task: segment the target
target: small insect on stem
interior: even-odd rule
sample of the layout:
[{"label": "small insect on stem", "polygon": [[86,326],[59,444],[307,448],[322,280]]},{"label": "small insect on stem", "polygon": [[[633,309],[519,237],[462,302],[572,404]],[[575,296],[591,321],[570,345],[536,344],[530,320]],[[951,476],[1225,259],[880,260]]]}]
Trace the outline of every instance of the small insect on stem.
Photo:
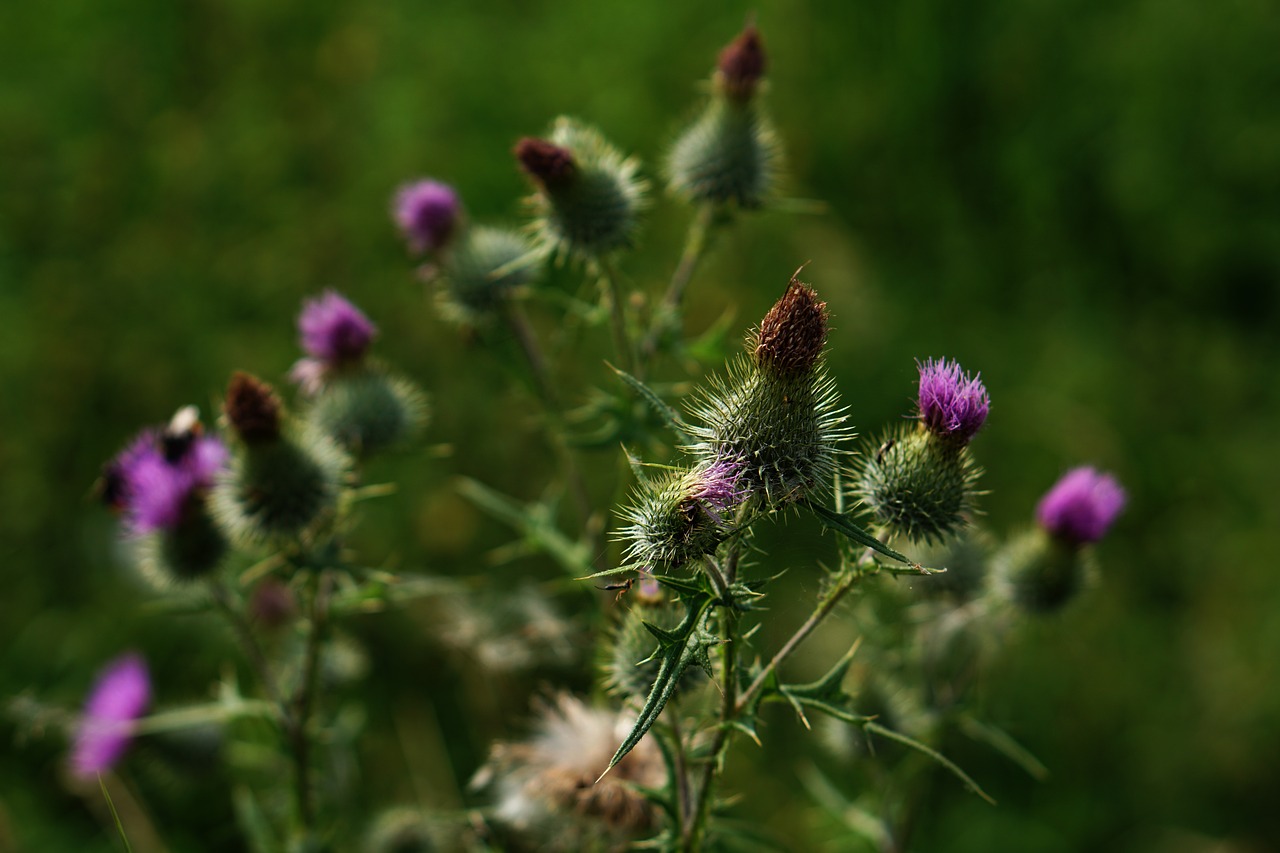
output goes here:
[{"label": "small insect on stem", "polygon": [[597,587],[599,590],[617,590],[617,594],[614,601],[620,600],[623,595],[631,589],[635,581],[635,578],[629,578],[620,583],[606,585]]}]

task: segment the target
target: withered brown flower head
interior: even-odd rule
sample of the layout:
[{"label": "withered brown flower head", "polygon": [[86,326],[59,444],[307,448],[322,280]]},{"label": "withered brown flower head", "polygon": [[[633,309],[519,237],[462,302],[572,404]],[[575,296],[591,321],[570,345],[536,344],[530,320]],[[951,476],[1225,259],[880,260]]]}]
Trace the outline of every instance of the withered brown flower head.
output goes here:
[{"label": "withered brown flower head", "polygon": [[543,139],[532,137],[527,137],[520,139],[513,150],[522,169],[546,187],[551,188],[564,185],[572,179],[576,171],[576,165],[571,151]]},{"label": "withered brown flower head", "polygon": [[746,101],[753,96],[766,68],[767,62],[760,36],[754,24],[748,24],[734,40],[720,52],[718,62],[718,76],[726,95],[735,100]]},{"label": "withered brown flower head", "polygon": [[814,290],[793,276],[786,291],[765,316],[755,337],[752,355],[758,367],[789,377],[807,376],[817,364],[826,341],[828,329],[826,303],[819,300]]},{"label": "withered brown flower head", "polygon": [[280,434],[282,405],[272,386],[252,375],[238,370],[230,380],[224,407],[229,423],[243,441],[250,444],[274,441]]}]

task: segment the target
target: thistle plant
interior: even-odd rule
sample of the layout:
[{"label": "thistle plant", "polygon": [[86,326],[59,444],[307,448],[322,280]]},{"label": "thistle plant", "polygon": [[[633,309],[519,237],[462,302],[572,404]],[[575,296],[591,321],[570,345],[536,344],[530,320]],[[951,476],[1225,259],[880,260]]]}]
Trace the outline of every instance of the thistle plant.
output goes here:
[{"label": "thistle plant", "polygon": [[[186,608],[218,614],[240,649],[240,672],[222,677],[216,701],[148,713],[153,689],[141,657],[123,657],[106,670],[72,729],[71,768],[82,777],[108,772],[137,739],[191,726],[214,726],[226,738],[240,824],[253,849],[338,849],[361,842],[369,850],[476,849],[725,849],[737,831],[725,758],[742,740],[763,741],[766,707],[788,707],[806,729],[821,718],[842,729],[821,733],[851,765],[838,779],[808,772],[806,788],[877,850],[905,850],[922,796],[897,797],[939,768],[984,799],[989,795],[946,754],[954,731],[981,739],[1037,775],[1043,770],[1026,749],[983,719],[974,680],[1024,620],[1062,611],[1098,570],[1094,550],[1126,502],[1116,478],[1088,467],[1071,470],[1038,504],[1035,526],[1005,538],[981,526],[981,469],[970,446],[994,409],[982,376],[945,357],[919,361],[915,412],[855,445],[858,405],[843,402],[832,367],[843,357],[827,301],[831,270],[776,274],[776,300],[744,334],[744,349],[701,375],[664,378],[682,353],[683,300],[714,233],[730,240],[735,217],[777,201],[782,145],[763,108],[767,58],[761,33],[750,24],[719,54],[704,107],[661,159],[669,196],[694,211],[670,280],[628,282],[622,272],[654,200],[644,166],[579,118],[557,117],[547,134],[514,143],[515,166],[531,184],[523,227],[477,222],[463,211],[463,191],[429,177],[409,180],[391,194],[391,220],[442,316],[498,349],[514,341],[557,479],[517,496],[463,476],[459,491],[515,531],[497,560],[546,555],[560,574],[508,586],[482,571],[464,584],[373,565],[350,549],[360,502],[391,490],[364,482],[369,459],[399,449],[414,453],[429,412],[426,393],[373,354],[379,327],[351,301],[333,290],[304,302],[295,324],[302,355],[289,373],[296,394],[242,370],[231,375],[216,424],[203,425],[193,407],[140,434],[103,470],[101,497],[120,514],[128,552],[164,595]],[[344,615],[416,599],[432,598],[436,650],[465,659],[458,679],[485,689],[518,673],[597,662],[590,695],[580,668],[535,699],[527,737],[500,737],[473,776],[467,805],[394,807],[364,824],[346,813],[362,715],[339,713],[334,695],[362,657],[340,630]],[[608,329],[609,354],[555,352],[525,311],[554,312],[567,302],[539,298],[542,268],[558,263],[600,287],[599,302],[541,318],[543,327],[575,321]],[[822,662],[817,680],[796,680],[794,661],[819,625],[848,632],[858,616],[847,655]],[[791,553],[765,553],[764,530],[794,522],[825,556],[806,567]],[[784,569],[815,593],[798,625],[774,607]],[[895,784],[878,783],[853,744],[893,744],[880,761]],[[570,387],[563,379],[566,359],[598,367],[599,388]],[[909,577],[911,596],[886,579]]]}]

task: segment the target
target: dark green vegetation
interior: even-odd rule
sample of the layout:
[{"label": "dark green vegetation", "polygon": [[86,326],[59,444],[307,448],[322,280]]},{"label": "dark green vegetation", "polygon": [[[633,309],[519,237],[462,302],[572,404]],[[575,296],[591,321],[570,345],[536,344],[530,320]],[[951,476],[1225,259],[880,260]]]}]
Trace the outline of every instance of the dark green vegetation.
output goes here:
[{"label": "dark green vegetation", "polygon": [[[994,409],[972,449],[986,471],[985,521],[1000,532],[1029,522],[1035,501],[1066,467],[1087,461],[1117,472],[1131,505],[1101,550],[1101,583],[1067,610],[1024,631],[984,686],[989,711],[1052,770],[1038,785],[989,749],[961,740],[945,748],[1001,805],[989,808],[939,772],[916,830],[917,849],[943,851],[1197,850],[1217,838],[1249,851],[1280,835],[1274,802],[1280,750],[1280,581],[1275,580],[1280,376],[1280,15],[1265,1],[834,2],[757,5],[771,64],[769,105],[788,154],[789,194],[826,203],[821,216],[763,211],[722,237],[692,285],[688,328],[698,332],[732,307],[734,335],[773,302],[798,264],[831,307],[830,367],[860,431],[873,434],[908,410],[918,358],[946,355],[983,374]],[[400,493],[371,507],[358,544],[365,555],[442,575],[482,575],[513,596],[524,581],[560,578],[550,561],[485,562],[510,534],[456,494],[458,473],[528,500],[539,496],[552,468],[529,394],[510,391],[515,344],[481,345],[442,322],[414,276],[386,212],[397,182],[427,174],[456,184],[475,219],[517,219],[524,186],[509,149],[565,111],[596,124],[656,176],[663,149],[695,106],[696,86],[747,11],[588,3],[370,3],[74,1],[8,4],[0,32],[0,602],[0,698],[26,691],[75,707],[100,663],[129,647],[152,661],[160,705],[207,696],[234,646],[213,621],[164,615],[119,567],[114,520],[86,497],[101,464],[137,429],[192,401],[209,412],[234,367],[280,380],[297,354],[292,323],[302,297],[338,287],[381,325],[380,352],[433,395],[428,442],[452,444],[453,454],[407,453],[376,463],[370,477],[400,481]],[[371,661],[359,691],[370,715],[357,815],[400,801],[450,807],[492,739],[517,730],[540,681],[586,686],[585,669],[561,666],[485,682],[433,637],[433,611],[417,608],[351,622]],[[114,850],[97,818],[101,797],[66,792],[59,733],[17,741],[27,725],[0,722],[0,850]],[[128,768],[159,832],[175,850],[236,849],[228,791],[202,740],[142,742]],[[768,831],[805,850],[832,828],[799,794],[794,774],[814,740],[781,711],[763,732],[765,748],[739,745],[726,776]],[[663,200],[647,216],[639,254],[621,263],[636,288],[659,294],[674,265],[690,211]],[[568,388],[617,382],[602,362],[608,335],[568,330],[554,348]],[[796,522],[768,544],[778,563],[811,564],[832,545]],[[618,449],[601,449],[591,495],[608,505]],[[815,637],[829,664],[857,631]],[[545,288],[576,292],[577,277],[561,270]],[[812,592],[817,580],[793,570],[785,580]],[[796,620],[776,597],[780,636]],[[550,327],[554,312],[534,305],[534,319]]]}]

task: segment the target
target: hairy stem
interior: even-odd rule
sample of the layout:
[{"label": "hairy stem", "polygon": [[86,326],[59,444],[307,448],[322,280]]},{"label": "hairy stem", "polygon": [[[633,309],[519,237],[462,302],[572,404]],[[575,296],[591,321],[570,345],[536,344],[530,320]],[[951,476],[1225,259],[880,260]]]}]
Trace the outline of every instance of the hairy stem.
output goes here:
[{"label": "hairy stem", "polygon": [[311,746],[309,728],[318,682],[320,655],[327,623],[330,576],[325,570],[312,570],[309,585],[309,627],[301,680],[292,699],[292,713],[288,716],[287,727],[294,762],[295,780],[295,796],[299,820],[304,831],[310,835],[315,825],[315,806],[309,779],[311,767]]},{"label": "hairy stem", "polygon": [[281,694],[273,672],[259,643],[243,613],[236,607],[231,593],[224,583],[214,581],[210,586],[212,600],[229,624],[250,666],[261,685],[269,701],[276,705],[282,719],[288,716],[288,710],[283,703]]}]

